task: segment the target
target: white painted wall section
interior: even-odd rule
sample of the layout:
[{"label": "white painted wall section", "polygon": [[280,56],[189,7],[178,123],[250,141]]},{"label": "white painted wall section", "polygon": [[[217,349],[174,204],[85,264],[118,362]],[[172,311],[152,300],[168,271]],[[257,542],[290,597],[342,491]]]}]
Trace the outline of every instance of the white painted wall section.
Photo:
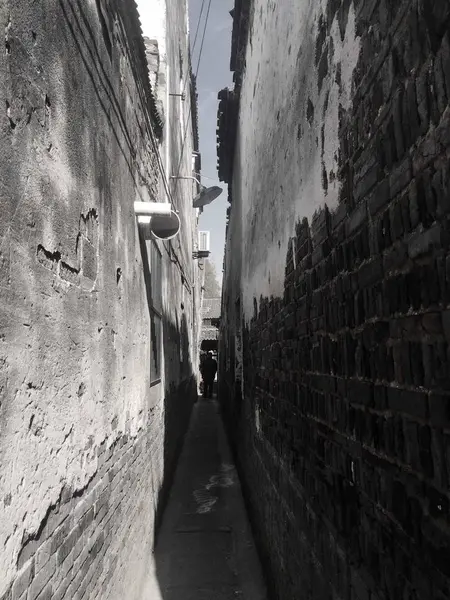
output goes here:
[{"label": "white painted wall section", "polygon": [[[355,9],[351,3],[343,40],[336,16],[331,27],[328,71],[319,90],[319,73],[316,64],[316,42],[321,17],[326,9],[327,0],[284,0],[278,3],[255,0],[253,25],[248,44],[237,139],[236,166],[234,171],[233,190],[239,190],[242,204],[242,242],[244,250],[242,277],[244,319],[248,321],[253,315],[253,298],[281,296],[284,290],[285,264],[289,238],[293,236],[297,220],[310,217],[326,204],[332,210],[338,205],[339,183],[337,178],[339,153],[338,117],[340,104],[344,110],[350,107],[352,77],[359,57],[360,43],[355,31]],[[327,175],[328,187],[324,188],[324,171]],[[339,69],[341,73],[341,82],[337,76]]]}]

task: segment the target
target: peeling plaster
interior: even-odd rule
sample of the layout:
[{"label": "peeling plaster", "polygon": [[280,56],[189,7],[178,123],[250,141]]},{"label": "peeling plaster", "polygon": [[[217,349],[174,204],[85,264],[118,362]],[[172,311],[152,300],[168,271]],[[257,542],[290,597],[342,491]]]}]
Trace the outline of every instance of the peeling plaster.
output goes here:
[{"label": "peeling plaster", "polygon": [[316,67],[316,44],[321,16],[326,13],[327,0],[296,2],[290,0],[269,10],[263,0],[255,0],[252,41],[247,47],[246,70],[243,83],[233,186],[233,190],[239,190],[242,204],[242,240],[244,251],[242,279],[244,319],[248,322],[254,314],[254,297],[259,304],[260,296],[282,296],[284,288],[284,268],[289,239],[294,234],[296,221],[309,218],[326,203],[331,210],[337,206],[340,186],[337,177],[339,166],[339,107],[350,109],[352,76],[359,57],[360,43],[355,30],[355,8],[351,2],[344,36],[342,40],[338,15],[334,17],[329,36],[327,73],[320,83],[319,63]]}]

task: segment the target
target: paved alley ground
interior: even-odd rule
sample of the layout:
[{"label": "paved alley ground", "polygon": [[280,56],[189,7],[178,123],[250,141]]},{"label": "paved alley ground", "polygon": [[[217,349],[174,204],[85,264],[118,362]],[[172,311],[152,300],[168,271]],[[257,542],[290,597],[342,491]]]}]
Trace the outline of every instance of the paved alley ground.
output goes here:
[{"label": "paved alley ground", "polygon": [[161,528],[155,553],[155,581],[146,592],[143,600],[267,600],[260,566],[246,515],[239,482],[224,432],[217,402],[200,399],[195,406]]}]

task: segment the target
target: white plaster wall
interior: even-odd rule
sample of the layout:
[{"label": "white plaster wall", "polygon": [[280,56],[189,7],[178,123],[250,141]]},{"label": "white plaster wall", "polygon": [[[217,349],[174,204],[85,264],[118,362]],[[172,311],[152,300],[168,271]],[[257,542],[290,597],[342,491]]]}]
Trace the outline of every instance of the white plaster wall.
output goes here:
[{"label": "white plaster wall", "polygon": [[136,2],[140,16],[141,24],[144,36],[157,41],[161,60],[166,61],[166,0],[136,0]]},{"label": "white plaster wall", "polygon": [[[242,240],[243,256],[242,281],[244,318],[248,321],[253,314],[253,298],[281,296],[284,290],[285,262],[289,238],[294,234],[296,221],[305,217],[311,219],[315,211],[326,203],[331,210],[337,206],[339,185],[333,177],[338,172],[338,118],[339,104],[345,109],[350,107],[352,75],[358,59],[360,47],[355,31],[355,10],[352,2],[343,42],[336,17],[330,30],[335,52],[320,92],[315,56],[320,15],[326,12],[327,0],[285,0],[278,2],[255,0],[253,24],[246,55],[246,68],[243,82],[233,184],[234,196],[242,205]],[[322,184],[323,164],[330,182],[326,193]],[[314,119],[307,122],[308,99],[314,107]],[[337,63],[341,63],[342,83],[340,88],[336,80]],[[322,143],[322,124],[325,135]]]},{"label": "white plaster wall", "polygon": [[[144,37],[147,37],[158,42],[158,46],[160,66],[160,72],[164,77],[165,81],[164,84],[159,86],[157,95],[163,106],[165,123],[165,133],[160,148],[160,154],[166,171],[169,172],[171,166],[171,162],[169,136],[167,136],[167,132],[170,125],[168,113],[168,109],[170,101],[169,93],[170,81],[170,69],[167,58],[168,46],[168,9],[166,0],[136,0],[138,10]],[[162,201],[169,201],[167,194],[162,194]]]}]

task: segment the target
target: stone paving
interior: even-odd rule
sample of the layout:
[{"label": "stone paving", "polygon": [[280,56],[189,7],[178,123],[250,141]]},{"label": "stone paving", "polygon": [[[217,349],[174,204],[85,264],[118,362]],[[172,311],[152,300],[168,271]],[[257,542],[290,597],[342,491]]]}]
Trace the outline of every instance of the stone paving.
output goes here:
[{"label": "stone paving", "polygon": [[268,600],[259,562],[245,510],[239,481],[226,439],[217,403],[213,401],[200,400],[194,407],[190,428],[188,432],[159,534],[154,557],[154,576],[143,596],[143,600]]}]

